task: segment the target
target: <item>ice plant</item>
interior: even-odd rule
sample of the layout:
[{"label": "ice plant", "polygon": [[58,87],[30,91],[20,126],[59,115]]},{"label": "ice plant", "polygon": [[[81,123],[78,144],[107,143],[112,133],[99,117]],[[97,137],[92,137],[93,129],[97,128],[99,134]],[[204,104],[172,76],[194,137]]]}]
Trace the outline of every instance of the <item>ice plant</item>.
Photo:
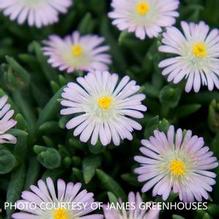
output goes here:
[{"label": "ice plant", "polygon": [[119,30],[123,31],[134,32],[137,37],[143,40],[147,36],[150,38],[157,37],[162,30],[162,27],[167,27],[173,25],[175,22],[175,18],[179,15],[177,11],[179,4],[179,0],[113,0],[112,5],[113,11],[109,13],[109,17],[113,19],[113,24],[117,26]]},{"label": "ice plant", "polygon": [[175,133],[174,127],[170,126],[166,134],[157,130],[154,131],[154,136],[152,136],[147,140],[142,140],[142,146],[140,149],[142,156],[136,156],[135,160],[142,166],[135,169],[135,173],[139,174],[138,179],[139,182],[145,182],[141,192],[146,192],[153,187],[153,196],[161,195],[164,200],[167,199],[171,191],[179,194],[179,199],[185,202],[191,202],[195,200],[200,201],[209,197],[208,192],[212,192],[212,187],[215,183],[216,174],[209,170],[217,167],[218,163],[216,157],[213,157],[213,152],[211,152],[207,146],[204,146],[204,141],[202,137],[192,136],[192,132],[189,130],[184,132],[179,128]]},{"label": "ice plant", "polygon": [[[129,202],[130,207],[126,207],[131,209],[125,209],[125,207],[121,209],[117,208],[115,208],[109,204],[103,207],[105,219],[159,219],[159,211],[158,207],[147,211],[146,204],[145,205],[145,210],[144,207],[142,204],[144,203],[139,193],[136,193],[130,192],[128,196],[128,204]],[[121,199],[119,203],[122,204],[122,203]],[[150,206],[149,202],[148,205],[149,206]]]},{"label": "ice plant", "polygon": [[80,36],[80,33],[76,31],[72,33],[72,35],[67,36],[63,39],[56,35],[49,36],[49,40],[44,42],[44,54],[49,57],[48,61],[53,67],[57,67],[61,71],[67,71],[69,74],[77,70],[87,71],[92,70],[107,70],[108,66],[111,62],[111,58],[108,52],[110,47],[103,44],[104,38],[94,35],[90,35]]},{"label": "ice plant", "polygon": [[68,8],[72,5],[72,0],[63,0],[59,1],[55,0],[1,0],[0,3],[0,10],[2,10],[4,14],[4,15],[9,16],[11,20],[17,20],[18,24],[23,24],[26,20],[29,26],[35,26],[38,28],[52,24],[58,21],[58,17],[59,13],[66,13]]},{"label": "ice plant", "polygon": [[214,29],[210,30],[208,25],[203,22],[199,22],[198,24],[192,23],[181,22],[182,32],[174,27],[169,27],[163,35],[162,44],[159,49],[162,52],[170,54],[173,54],[173,57],[168,58],[160,62],[159,67],[164,68],[162,72],[163,75],[167,76],[167,80],[170,82],[171,81],[176,84],[185,79],[187,80],[185,88],[186,92],[190,92],[193,88],[196,93],[200,90],[201,85],[207,85],[209,90],[213,90],[214,86],[219,89],[219,33],[218,29]]},{"label": "ice plant", "polygon": [[[30,185],[30,191],[26,191],[22,192],[22,200],[17,201],[16,205],[19,211],[21,212],[17,212],[12,215],[12,218],[17,219],[48,219],[46,218],[55,219],[90,219],[101,219],[104,217],[100,214],[89,214],[97,207],[93,207],[94,199],[93,198],[93,193],[89,193],[85,190],[80,191],[81,189],[81,183],[75,183],[70,182],[66,184],[63,180],[58,179],[56,188],[53,181],[51,178],[47,178],[45,183],[43,180],[39,180],[36,187],[35,185]],[[94,206],[97,206],[97,202],[96,204]]]},{"label": "ice plant", "polygon": [[115,145],[119,145],[121,140],[125,139],[132,140],[132,132],[134,129],[139,130],[142,128],[140,124],[135,121],[135,119],[143,118],[143,112],[146,111],[146,107],[142,105],[142,101],[146,98],[144,94],[138,94],[140,87],[135,84],[137,83],[126,76],[119,82],[117,74],[111,74],[107,72],[94,71],[89,73],[84,77],[78,77],[76,82],[68,83],[63,92],[61,105],[65,108],[61,110],[61,115],[73,115],[73,118],[65,124],[67,129],[75,129],[73,133],[75,137],[79,135],[82,142],[86,142],[91,138],[91,144],[95,145],[99,139],[103,146],[109,144],[112,140]]},{"label": "ice plant", "polygon": [[11,107],[10,104],[7,103],[8,97],[6,96],[4,96],[0,98],[0,144],[7,143],[16,144],[17,140],[12,134],[7,133],[9,130],[15,126],[17,122],[13,119],[12,118],[13,114],[14,116],[14,110],[11,110],[10,107]]}]

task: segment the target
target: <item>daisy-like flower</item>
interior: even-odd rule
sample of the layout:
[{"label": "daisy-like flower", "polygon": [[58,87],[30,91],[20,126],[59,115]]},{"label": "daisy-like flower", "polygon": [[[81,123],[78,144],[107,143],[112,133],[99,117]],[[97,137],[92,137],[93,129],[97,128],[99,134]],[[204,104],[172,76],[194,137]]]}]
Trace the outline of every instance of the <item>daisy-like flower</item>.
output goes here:
[{"label": "daisy-like flower", "polygon": [[[130,206],[130,209],[128,210],[124,209],[126,208],[119,209],[114,207],[109,204],[103,207],[105,219],[159,219],[159,213],[160,211],[158,207],[155,207],[147,211],[148,210],[145,203],[143,202],[141,197],[139,193],[136,193],[130,192],[128,196],[128,202]],[[122,202],[120,199],[119,203],[122,204]],[[149,202],[148,205],[149,206],[150,206]],[[142,205],[145,204],[145,206]]]},{"label": "daisy-like flower", "polygon": [[201,85],[207,85],[209,90],[213,90],[214,86],[219,87],[219,33],[218,29],[214,29],[210,30],[208,25],[203,22],[197,23],[199,24],[182,22],[181,21],[181,25],[183,32],[174,27],[167,28],[167,31],[163,35],[162,43],[164,44],[159,47],[159,51],[166,53],[173,54],[174,57],[168,58],[159,63],[159,67],[164,68],[162,74],[166,76],[167,74],[167,79],[169,82],[171,81],[176,84],[185,79],[187,80],[185,88],[186,92],[190,92],[193,88],[196,93],[200,90]]},{"label": "daisy-like flower", "polygon": [[61,115],[75,115],[71,120],[67,122],[66,127],[68,129],[75,129],[73,134],[76,136],[80,135],[80,140],[83,142],[87,142],[91,137],[91,144],[95,145],[99,139],[103,145],[109,144],[112,140],[115,145],[119,145],[121,140],[125,139],[132,140],[132,135],[131,133],[134,129],[141,130],[142,126],[133,119],[143,118],[143,113],[140,111],[146,111],[146,107],[142,105],[142,100],[145,100],[145,95],[136,93],[139,91],[140,87],[135,84],[137,83],[126,76],[118,83],[118,75],[107,72],[94,71],[89,73],[84,77],[77,78],[77,83],[73,82],[67,84],[62,95],[61,105],[66,108],[61,110]]},{"label": "daisy-like flower", "polygon": [[0,144],[7,143],[16,144],[17,140],[14,136],[8,133],[7,134],[8,130],[9,130],[15,126],[17,122],[16,121],[12,119],[12,117],[14,114],[14,110],[11,110],[10,108],[10,104],[7,103],[8,97],[6,96],[4,96],[0,98]]},{"label": "daisy-like flower", "polygon": [[142,140],[142,146],[140,150],[143,155],[134,157],[136,161],[142,165],[134,170],[138,175],[139,173],[138,182],[145,182],[141,192],[145,192],[149,190],[153,187],[153,196],[161,195],[164,201],[167,199],[171,191],[179,194],[179,199],[185,202],[191,202],[195,200],[200,201],[209,197],[208,192],[212,192],[212,187],[215,183],[216,174],[209,170],[217,167],[218,163],[216,157],[213,157],[213,152],[209,151],[209,147],[205,146],[203,138],[195,135],[193,137],[190,130],[184,132],[179,128],[175,133],[174,127],[170,126],[166,136],[166,134],[157,130],[154,131],[154,136],[152,136],[147,140]]},{"label": "daisy-like flower", "polygon": [[104,38],[94,35],[90,35],[80,36],[79,32],[76,31],[71,34],[73,35],[67,36],[63,39],[56,35],[49,36],[49,40],[44,42],[45,46],[43,49],[45,55],[49,57],[48,61],[53,67],[57,67],[61,71],[67,71],[69,74],[77,70],[87,71],[92,70],[107,70],[108,66],[111,62],[111,56],[107,53],[110,47],[103,44]]},{"label": "daisy-like flower", "polygon": [[137,37],[143,40],[147,36],[150,38],[157,37],[162,30],[162,27],[167,27],[173,25],[175,22],[175,18],[180,14],[176,11],[179,5],[179,0],[113,0],[112,5],[113,11],[109,13],[109,17],[113,19],[113,24],[117,26],[119,30],[123,31],[134,32]]},{"label": "daisy-like flower", "polygon": [[16,201],[16,208],[21,212],[17,212],[12,215],[12,218],[17,219],[81,219],[103,219],[103,216],[100,214],[91,214],[99,203],[95,203],[93,197],[93,193],[89,193],[85,190],[80,191],[81,189],[81,183],[74,184],[71,182],[66,184],[63,180],[58,179],[56,188],[51,178],[47,178],[45,183],[42,179],[38,181],[37,186],[33,185],[30,186],[30,191],[26,191],[22,192],[22,200]]},{"label": "daisy-like flower", "polygon": [[18,24],[23,24],[26,20],[28,24],[30,26],[35,26],[38,28],[52,24],[58,21],[58,17],[59,13],[66,13],[68,8],[72,5],[72,0],[18,0],[1,0],[0,3],[0,10],[2,10],[4,14],[4,15],[9,16],[11,20],[17,20]]}]

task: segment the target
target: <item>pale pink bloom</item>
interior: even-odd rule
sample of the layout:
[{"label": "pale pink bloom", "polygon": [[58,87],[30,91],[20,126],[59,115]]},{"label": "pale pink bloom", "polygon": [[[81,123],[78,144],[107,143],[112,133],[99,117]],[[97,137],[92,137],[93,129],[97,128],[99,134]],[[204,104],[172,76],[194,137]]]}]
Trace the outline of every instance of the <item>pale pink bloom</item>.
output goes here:
[{"label": "pale pink bloom", "polygon": [[45,55],[49,57],[48,62],[55,68],[59,68],[60,71],[67,71],[67,73],[71,73],[77,70],[87,71],[94,70],[107,70],[110,63],[111,65],[111,58],[108,53],[109,49],[109,46],[103,44],[104,42],[104,38],[94,35],[88,35],[80,36],[79,32],[75,31],[71,35],[67,36],[63,39],[56,35],[49,36],[49,40],[44,42],[44,46],[43,50]]},{"label": "pale pink bloom", "polygon": [[10,107],[11,107],[10,104],[7,103],[8,97],[6,96],[4,96],[0,98],[0,144],[7,143],[16,144],[17,140],[14,136],[8,133],[7,132],[16,125],[17,122],[16,121],[12,119],[12,117],[14,114],[14,110],[11,110]]},{"label": "pale pink bloom", "polygon": [[162,31],[162,27],[167,27],[173,25],[175,22],[175,18],[180,15],[177,11],[179,4],[179,0],[113,0],[112,5],[113,11],[109,13],[109,17],[113,19],[113,24],[118,27],[119,30],[123,31],[134,32],[137,37],[143,40],[148,36],[149,38],[158,37],[159,33]]},{"label": "pale pink bloom", "polygon": [[80,135],[80,139],[82,142],[86,142],[91,138],[91,144],[95,145],[99,139],[103,146],[109,144],[112,140],[115,145],[119,145],[121,140],[127,139],[132,141],[133,137],[131,133],[135,130],[141,130],[141,126],[135,119],[143,118],[143,112],[146,111],[146,107],[141,103],[145,98],[145,94],[139,94],[138,92],[140,88],[134,80],[130,80],[128,76],[123,77],[121,81],[119,82],[117,74],[111,74],[105,70],[104,72],[96,71],[88,73],[85,77],[78,77],[75,82],[68,83],[63,92],[61,105],[65,108],[61,110],[61,115],[73,115],[73,118],[67,122],[66,127],[68,129],[74,129],[74,136]]},{"label": "pale pink bloom", "polygon": [[21,196],[22,200],[17,201],[16,204],[17,207],[20,212],[17,212],[12,215],[13,219],[61,219],[70,219],[74,218],[81,219],[103,219],[103,216],[100,214],[91,214],[94,210],[98,204],[94,202],[93,193],[89,193],[85,190],[81,190],[81,183],[75,183],[75,184],[71,182],[66,184],[61,178],[57,182],[56,186],[51,178],[47,178],[45,182],[42,179],[38,181],[37,186],[31,185],[29,191],[23,191]]},{"label": "pale pink bloom", "polygon": [[161,73],[166,76],[169,82],[171,81],[176,84],[186,78],[186,86],[185,88],[186,92],[190,92],[193,88],[196,93],[200,90],[201,85],[206,85],[211,92],[214,87],[219,88],[219,33],[218,29],[214,29],[210,30],[208,25],[203,22],[199,22],[198,24],[192,23],[181,22],[182,32],[174,27],[167,28],[167,31],[163,35],[162,44],[159,48],[160,51],[169,54],[173,54],[173,57],[164,60],[160,62],[159,67],[164,69]]},{"label": "pale pink bloom", "polygon": [[136,156],[135,160],[142,166],[135,169],[135,173],[139,174],[138,179],[139,182],[145,182],[141,192],[146,192],[152,188],[153,188],[153,196],[160,195],[162,196],[163,200],[166,200],[171,192],[178,193],[179,199],[185,202],[191,202],[195,200],[200,201],[204,198],[205,199],[209,198],[208,192],[212,192],[212,187],[215,183],[216,174],[209,170],[217,167],[218,163],[216,157],[212,156],[213,152],[210,151],[208,146],[205,146],[203,138],[195,135],[193,137],[191,131],[182,131],[182,129],[177,129],[175,133],[174,126],[170,126],[166,134],[157,130],[154,131],[154,136],[152,136],[147,140],[142,140],[142,146],[140,149],[142,156]]},{"label": "pale pink bloom", "polygon": [[[159,219],[159,213],[160,211],[158,207],[152,206],[155,208],[147,209],[148,208],[143,209],[145,206],[146,208],[146,203],[144,203],[139,193],[136,193],[130,192],[128,196],[129,210],[124,209],[126,208],[120,209],[116,208],[116,204],[114,208],[114,206],[110,204],[104,206],[103,211],[104,209],[104,213],[105,219]],[[120,199],[119,203],[121,204],[122,207],[122,201]],[[147,206],[150,206],[149,202]],[[125,207],[125,202],[124,205]]]},{"label": "pale pink bloom", "polygon": [[26,20],[28,24],[30,26],[35,26],[38,28],[52,24],[58,21],[58,17],[59,13],[66,13],[68,8],[72,5],[72,0],[1,0],[0,3],[0,10],[2,10],[5,16],[9,16],[11,20],[17,20],[18,24],[23,24]]}]

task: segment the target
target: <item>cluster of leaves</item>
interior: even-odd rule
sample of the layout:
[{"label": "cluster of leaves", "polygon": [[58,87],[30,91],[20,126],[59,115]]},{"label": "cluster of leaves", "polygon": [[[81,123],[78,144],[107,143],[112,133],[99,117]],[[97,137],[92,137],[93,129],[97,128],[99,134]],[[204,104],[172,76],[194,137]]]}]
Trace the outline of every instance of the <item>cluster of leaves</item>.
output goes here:
[{"label": "cluster of leaves", "polygon": [[[7,94],[11,97],[10,102],[16,113],[17,127],[11,131],[18,139],[18,143],[14,146],[0,145],[0,203],[2,204],[6,201],[13,202],[19,199],[21,192],[41,178],[51,177],[55,179],[62,178],[67,181],[80,181],[90,191],[95,193],[96,200],[103,201],[112,201],[119,197],[126,199],[129,191],[140,191],[142,185],[137,182],[136,177],[133,173],[133,169],[136,165],[132,157],[137,154],[141,139],[149,137],[155,128],[165,131],[170,124],[186,129],[192,129],[194,133],[205,138],[206,144],[210,145],[215,154],[219,158],[219,93],[203,90],[197,94],[185,94],[183,83],[176,86],[166,83],[157,65],[162,56],[158,53],[157,48],[160,43],[160,39],[140,41],[130,34],[126,33],[119,33],[111,24],[107,16],[110,1],[88,0],[77,0],[68,14],[62,17],[60,22],[56,25],[39,30],[25,26],[19,26],[1,15],[0,20],[1,25],[0,34],[0,96]],[[144,128],[142,132],[136,132],[132,142],[125,141],[119,147],[109,146],[105,148],[100,145],[92,146],[88,144],[83,144],[64,128],[68,118],[59,116],[60,104],[60,94],[67,81],[74,81],[77,76],[82,75],[82,71],[69,75],[56,71],[49,66],[41,51],[41,41],[53,33],[65,35],[77,28],[82,34],[95,33],[104,36],[111,49],[113,60],[111,71],[117,72],[122,76],[126,74],[137,81],[142,87],[141,91],[146,94],[145,104],[149,109],[141,123]],[[219,25],[218,0],[183,0],[181,4],[180,12],[181,16],[180,20],[186,20],[193,21],[204,20],[210,25],[215,27]],[[218,218],[219,196],[219,178],[218,182],[211,195],[212,199],[209,203],[208,211],[186,212],[162,212],[161,218]],[[154,200],[149,192],[143,196],[145,200]],[[7,218],[10,218],[10,209],[7,213]]]}]

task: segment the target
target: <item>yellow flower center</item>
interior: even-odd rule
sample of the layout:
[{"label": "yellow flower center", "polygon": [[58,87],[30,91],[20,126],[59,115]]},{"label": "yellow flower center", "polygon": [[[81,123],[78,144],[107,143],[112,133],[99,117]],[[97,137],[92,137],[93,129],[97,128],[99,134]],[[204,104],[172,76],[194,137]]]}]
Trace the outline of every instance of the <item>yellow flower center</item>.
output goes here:
[{"label": "yellow flower center", "polygon": [[169,168],[171,175],[176,176],[183,176],[185,173],[185,168],[186,170],[185,165],[185,163],[181,160],[172,160],[170,163]]},{"label": "yellow flower center", "polygon": [[192,47],[192,52],[195,57],[199,58],[203,58],[207,56],[207,49],[205,44],[201,42],[197,42],[199,43],[194,43]]},{"label": "yellow flower center", "polygon": [[83,53],[83,48],[78,44],[74,44],[76,45],[73,45],[71,49],[73,56],[78,57],[82,55]]},{"label": "yellow flower center", "polygon": [[103,110],[107,110],[111,107],[112,103],[112,99],[113,100],[111,96],[102,96],[104,97],[100,97],[97,101],[99,108]]},{"label": "yellow flower center", "polygon": [[63,208],[59,208],[54,211],[53,219],[70,219],[70,216],[67,210]]},{"label": "yellow flower center", "polygon": [[144,1],[137,3],[136,6],[136,10],[137,14],[141,15],[142,16],[146,15],[150,9],[150,7],[148,3],[146,2],[142,2]]}]

